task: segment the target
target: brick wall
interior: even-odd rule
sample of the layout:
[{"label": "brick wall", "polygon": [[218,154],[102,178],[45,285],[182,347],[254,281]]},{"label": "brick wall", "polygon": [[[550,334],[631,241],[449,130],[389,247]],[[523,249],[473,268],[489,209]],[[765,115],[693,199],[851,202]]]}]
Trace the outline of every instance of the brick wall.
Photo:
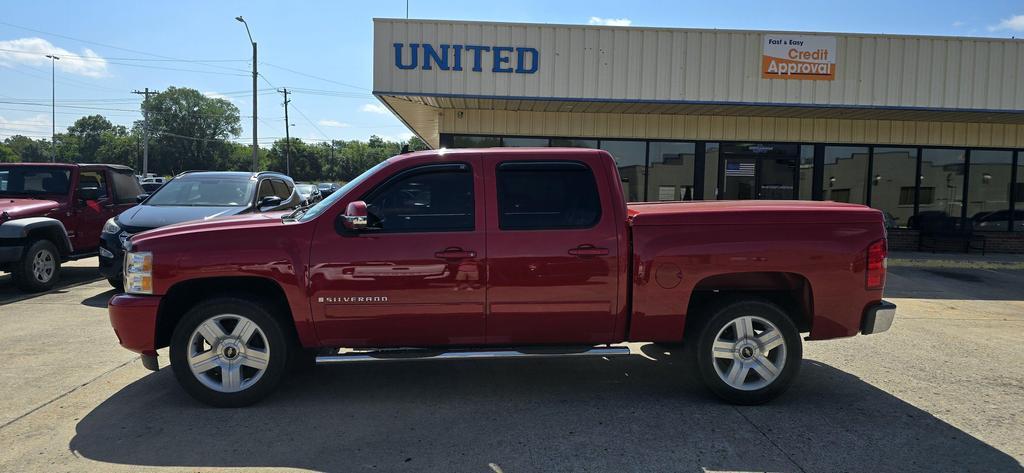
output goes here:
[{"label": "brick wall", "polygon": [[[977,235],[984,236],[986,253],[1005,253],[1024,254],[1024,232],[978,232]],[[918,251],[919,234],[917,230],[909,229],[888,229],[888,248],[893,251]],[[936,251],[962,251],[958,244],[954,242],[936,244]],[[980,249],[974,249],[971,253],[980,253]],[[980,241],[974,245],[980,248]]]}]

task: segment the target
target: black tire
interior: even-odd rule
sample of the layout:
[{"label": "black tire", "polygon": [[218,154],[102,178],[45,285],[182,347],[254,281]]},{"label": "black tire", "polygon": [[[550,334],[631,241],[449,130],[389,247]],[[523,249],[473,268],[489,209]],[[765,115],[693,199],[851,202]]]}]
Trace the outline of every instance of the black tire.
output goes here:
[{"label": "black tire", "polygon": [[[754,405],[764,403],[776,397],[785,391],[796,377],[802,360],[802,348],[800,335],[791,318],[777,305],[759,299],[745,299],[728,302],[710,307],[707,313],[711,316],[697,327],[696,353],[694,357],[701,380],[714,394],[730,403],[744,405]],[[764,321],[771,323],[782,336],[784,344],[765,352],[760,347],[766,347],[758,339],[770,332]],[[741,317],[752,317],[754,337],[745,344],[736,334],[737,324]],[[735,340],[732,352],[722,352],[718,358],[714,352],[716,340],[721,333],[724,342],[728,337]],[[733,374],[733,363],[739,363],[737,371],[744,378],[737,382],[743,389],[732,385],[722,378]],[[761,372],[769,372],[762,358],[776,368],[780,362],[784,361],[777,375],[769,381]]]},{"label": "black tire", "polygon": [[[290,356],[294,349],[292,340],[282,326],[281,320],[264,308],[273,306],[234,297],[220,297],[201,302],[186,313],[175,327],[170,344],[170,358],[173,371],[179,383],[189,395],[202,402],[215,407],[243,407],[260,401],[275,390],[288,370]],[[251,384],[236,392],[224,392],[212,388],[199,379],[199,375],[208,381],[222,375],[222,368],[216,367],[200,375],[194,374],[189,362],[189,353],[193,345],[193,334],[202,323],[227,314],[244,317],[254,323],[262,333],[255,332],[261,340],[260,344],[269,354],[262,376],[250,376]],[[250,368],[241,368],[240,386],[245,383],[245,370]],[[227,332],[233,327],[214,321]],[[227,360],[226,354],[217,358],[222,361]],[[212,352],[219,347],[211,347]],[[253,348],[245,347],[247,351]]]},{"label": "black tire", "polygon": [[122,277],[118,277],[116,278],[107,278],[108,283],[118,292],[124,292],[124,281]]},{"label": "black tire", "polygon": [[[30,240],[25,248],[21,260],[14,263],[11,269],[12,278],[16,286],[24,292],[41,292],[50,290],[54,287],[60,276],[60,254],[57,248],[51,241],[44,239]],[[52,273],[47,277],[39,278],[34,270],[34,264],[36,257],[41,254],[53,264]]]}]

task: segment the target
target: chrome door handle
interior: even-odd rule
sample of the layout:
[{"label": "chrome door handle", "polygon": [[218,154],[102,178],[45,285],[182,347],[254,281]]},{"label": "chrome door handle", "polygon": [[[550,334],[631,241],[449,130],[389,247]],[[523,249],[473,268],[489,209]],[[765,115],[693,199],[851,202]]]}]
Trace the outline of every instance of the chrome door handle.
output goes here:
[{"label": "chrome door handle", "polygon": [[475,258],[477,255],[475,251],[464,250],[460,248],[452,247],[441,251],[435,252],[435,257],[442,259],[466,259]]},{"label": "chrome door handle", "polygon": [[568,249],[568,254],[575,256],[583,257],[594,256],[605,256],[609,254],[609,250],[606,248],[601,248],[595,247],[591,245],[581,245],[577,247],[569,250]]}]

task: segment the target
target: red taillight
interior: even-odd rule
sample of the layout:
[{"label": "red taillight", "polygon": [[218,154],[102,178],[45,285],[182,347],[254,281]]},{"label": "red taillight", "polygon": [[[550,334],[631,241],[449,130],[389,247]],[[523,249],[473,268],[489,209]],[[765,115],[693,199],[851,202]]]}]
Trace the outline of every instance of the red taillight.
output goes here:
[{"label": "red taillight", "polygon": [[882,239],[870,244],[867,250],[866,283],[866,288],[872,290],[883,289],[885,281],[887,249],[886,240]]}]

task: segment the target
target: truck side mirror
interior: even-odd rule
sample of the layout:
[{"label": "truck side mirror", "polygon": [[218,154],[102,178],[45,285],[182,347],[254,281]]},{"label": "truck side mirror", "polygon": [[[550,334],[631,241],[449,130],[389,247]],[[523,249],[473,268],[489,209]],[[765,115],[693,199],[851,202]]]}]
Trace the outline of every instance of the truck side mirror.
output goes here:
[{"label": "truck side mirror", "polygon": [[368,223],[368,213],[366,204],[362,201],[353,201],[348,204],[345,212],[341,217],[344,227],[349,230],[355,231],[365,229]]},{"label": "truck side mirror", "polygon": [[260,211],[264,211],[280,206],[282,203],[282,199],[278,196],[265,196],[259,201],[258,207]]}]

